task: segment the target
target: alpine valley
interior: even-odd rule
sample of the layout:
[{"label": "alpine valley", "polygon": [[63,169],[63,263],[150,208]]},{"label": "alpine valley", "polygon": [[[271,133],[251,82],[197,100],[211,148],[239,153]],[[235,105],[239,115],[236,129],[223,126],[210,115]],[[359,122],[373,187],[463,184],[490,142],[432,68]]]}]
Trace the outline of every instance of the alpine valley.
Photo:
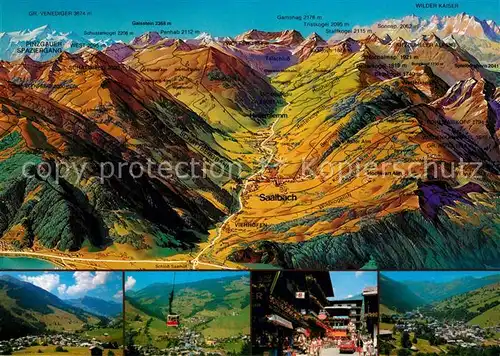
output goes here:
[{"label": "alpine valley", "polygon": [[[303,269],[402,268],[496,268],[500,260],[500,28],[495,22],[463,13],[454,16],[406,17],[379,21],[370,26],[358,26],[327,38],[290,29],[271,33],[254,29],[233,37],[213,37],[205,32],[193,39],[165,38],[157,32],[146,32],[127,43],[111,39],[95,40],[45,27],[0,34],[0,199],[0,254],[9,257],[30,257],[48,260],[62,267],[75,269],[154,268],[247,268],[267,266]],[[175,167],[175,174],[164,174],[164,167]]]},{"label": "alpine valley", "polygon": [[[493,272],[464,271],[460,272],[433,271],[404,272],[405,276],[398,276],[398,272],[381,272],[380,277],[380,295],[381,311],[380,324],[381,332],[380,353],[384,355],[396,355],[418,353],[426,356],[435,355],[497,355],[500,349],[500,343],[498,339],[498,330],[500,318],[500,274]],[[451,273],[448,278],[443,278],[447,273]]]},{"label": "alpine valley", "polygon": [[107,349],[113,349],[116,354],[122,354],[118,347],[123,344],[123,307],[122,300],[118,303],[111,301],[86,296],[77,300],[64,300],[52,293],[31,283],[3,273],[0,277],[0,351],[1,355],[42,353],[53,354],[59,352],[68,352],[72,355],[80,355],[87,354],[89,346],[98,344]]},{"label": "alpine valley", "polygon": [[[130,353],[141,354],[149,353],[158,355],[190,353],[203,351],[207,354],[232,355],[249,355],[250,323],[250,275],[235,275],[228,271],[227,274],[216,279],[206,279],[172,284],[161,282],[152,283],[139,290],[129,290],[125,292],[126,344]],[[167,327],[168,316],[173,313],[178,316],[179,322],[178,327]],[[139,279],[142,272],[138,272],[134,275]],[[170,272],[163,272],[164,276],[170,277]],[[182,277],[182,272],[178,272]]]}]

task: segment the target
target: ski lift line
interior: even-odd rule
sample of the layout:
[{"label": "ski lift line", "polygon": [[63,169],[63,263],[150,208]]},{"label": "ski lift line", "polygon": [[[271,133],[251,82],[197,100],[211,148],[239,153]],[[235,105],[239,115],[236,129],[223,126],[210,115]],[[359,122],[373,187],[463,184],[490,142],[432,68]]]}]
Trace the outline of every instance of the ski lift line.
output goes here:
[{"label": "ski lift line", "polygon": [[175,289],[175,282],[176,272],[173,272],[172,281],[172,289],[170,293],[169,302],[169,315],[173,314],[173,304]]}]

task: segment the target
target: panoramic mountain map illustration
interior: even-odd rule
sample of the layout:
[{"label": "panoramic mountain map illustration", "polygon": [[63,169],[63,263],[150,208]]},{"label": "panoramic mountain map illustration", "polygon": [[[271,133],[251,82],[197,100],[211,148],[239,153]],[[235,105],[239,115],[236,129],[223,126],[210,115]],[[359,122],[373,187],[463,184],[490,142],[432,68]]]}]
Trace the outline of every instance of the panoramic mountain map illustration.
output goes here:
[{"label": "panoramic mountain map illustration", "polygon": [[500,10],[498,0],[446,2],[346,1],[277,2],[255,1],[147,1],[68,2],[42,1],[0,2],[0,267],[33,268],[46,265],[70,269],[407,269],[498,268],[500,259],[500,29]]}]

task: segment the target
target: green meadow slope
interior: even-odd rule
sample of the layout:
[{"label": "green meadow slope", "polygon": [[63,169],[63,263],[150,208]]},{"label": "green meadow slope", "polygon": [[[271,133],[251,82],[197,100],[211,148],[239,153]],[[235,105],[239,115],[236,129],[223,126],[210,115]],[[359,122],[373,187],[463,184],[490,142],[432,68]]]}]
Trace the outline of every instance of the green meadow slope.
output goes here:
[{"label": "green meadow slope", "polygon": [[[249,278],[245,276],[238,276],[215,280],[208,280],[176,285],[173,312],[179,315],[181,328],[184,327],[201,332],[207,338],[226,338],[250,333],[250,293]],[[159,347],[168,347],[171,339],[180,332],[180,328],[166,328],[166,317],[168,313],[168,297],[172,288],[172,284],[153,284],[141,290],[132,292],[127,292],[125,305],[128,334],[127,340],[141,345],[150,344]]]}]

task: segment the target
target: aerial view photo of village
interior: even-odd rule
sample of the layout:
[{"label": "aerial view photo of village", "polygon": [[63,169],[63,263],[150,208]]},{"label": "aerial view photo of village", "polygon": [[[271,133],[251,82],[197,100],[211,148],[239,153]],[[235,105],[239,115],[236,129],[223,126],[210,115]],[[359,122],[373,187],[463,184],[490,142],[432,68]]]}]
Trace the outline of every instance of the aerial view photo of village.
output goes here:
[{"label": "aerial view photo of village", "polygon": [[212,356],[251,355],[250,342],[250,272],[206,272],[180,271],[178,272],[131,272],[125,274],[125,286],[126,354],[131,356],[140,355],[167,355]]},{"label": "aerial view photo of village", "polygon": [[378,312],[377,272],[336,272],[262,271],[252,272],[252,355],[272,356],[277,355],[308,355],[333,356],[345,353],[354,353],[358,355],[377,356]]},{"label": "aerial view photo of village", "polygon": [[46,356],[63,355],[123,356],[123,287],[122,272],[65,272],[51,271],[49,272],[0,272],[0,355],[21,355],[42,354]]},{"label": "aerial view photo of village", "polygon": [[464,271],[416,271],[414,272],[380,272],[380,311],[381,309],[379,344],[380,355],[389,355],[406,356],[410,355],[427,356],[445,355],[452,356],[500,356],[500,272]]}]

